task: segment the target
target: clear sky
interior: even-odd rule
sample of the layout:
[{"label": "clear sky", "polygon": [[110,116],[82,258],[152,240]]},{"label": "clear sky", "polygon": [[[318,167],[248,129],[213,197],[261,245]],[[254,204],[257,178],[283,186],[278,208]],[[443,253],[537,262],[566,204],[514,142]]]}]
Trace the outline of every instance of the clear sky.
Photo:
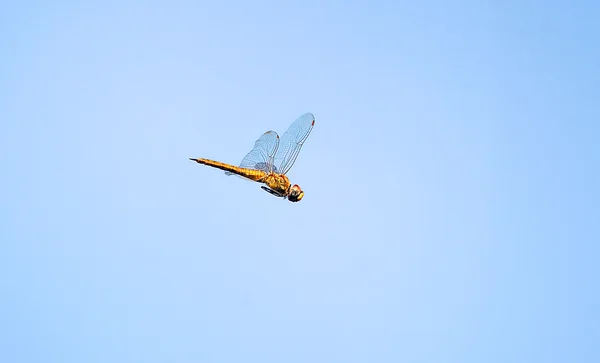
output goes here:
[{"label": "clear sky", "polygon": [[[600,100],[600,5],[593,1],[247,1],[212,2],[192,1],[59,1],[11,1],[0,5],[0,165],[0,362],[328,362],[600,362],[599,230]],[[305,111],[316,115],[316,125],[288,176],[307,193],[299,204],[280,200],[261,190],[260,186],[189,161],[188,157],[203,157],[238,164],[261,134],[271,129],[281,133]]]}]

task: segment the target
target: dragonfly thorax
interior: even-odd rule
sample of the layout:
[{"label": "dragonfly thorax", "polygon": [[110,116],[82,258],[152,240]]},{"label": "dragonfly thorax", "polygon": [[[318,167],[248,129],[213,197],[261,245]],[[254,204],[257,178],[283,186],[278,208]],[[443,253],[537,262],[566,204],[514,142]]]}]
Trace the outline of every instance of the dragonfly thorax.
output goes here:
[{"label": "dragonfly thorax", "polygon": [[263,182],[271,189],[275,191],[283,196],[287,196],[290,192],[291,184],[287,176],[282,174],[270,173],[264,177]]},{"label": "dragonfly thorax", "polygon": [[267,192],[268,191],[272,194],[278,195],[287,199],[292,202],[298,202],[303,198],[304,194],[300,187],[296,184],[292,186],[287,176],[280,174],[270,173],[261,180],[259,180],[268,186]]}]

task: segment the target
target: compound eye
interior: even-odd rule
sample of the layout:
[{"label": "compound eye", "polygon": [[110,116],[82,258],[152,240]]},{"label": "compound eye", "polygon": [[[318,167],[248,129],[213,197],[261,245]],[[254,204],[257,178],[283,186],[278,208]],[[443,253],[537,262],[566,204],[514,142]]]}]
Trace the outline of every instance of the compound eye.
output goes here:
[{"label": "compound eye", "polygon": [[295,202],[299,201],[303,198],[304,194],[304,193],[298,185],[293,185],[290,191],[290,195],[288,196],[288,200]]}]

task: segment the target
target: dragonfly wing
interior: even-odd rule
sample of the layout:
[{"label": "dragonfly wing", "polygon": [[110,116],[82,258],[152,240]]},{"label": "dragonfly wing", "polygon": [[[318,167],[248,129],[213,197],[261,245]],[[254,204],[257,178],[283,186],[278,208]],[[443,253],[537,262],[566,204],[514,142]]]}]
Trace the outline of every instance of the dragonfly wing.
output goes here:
[{"label": "dragonfly wing", "polygon": [[[275,155],[278,149],[279,143],[279,137],[277,133],[273,131],[268,131],[262,135],[259,139],[256,140],[254,147],[243,159],[239,166],[243,168],[260,170],[266,173],[270,173],[273,169]],[[226,175],[233,175],[235,173],[225,172]]]},{"label": "dragonfly wing", "polygon": [[298,118],[288,129],[281,138],[277,152],[275,155],[274,165],[278,173],[285,174],[291,169],[303,145],[313,128],[315,120],[314,114],[306,113]]}]

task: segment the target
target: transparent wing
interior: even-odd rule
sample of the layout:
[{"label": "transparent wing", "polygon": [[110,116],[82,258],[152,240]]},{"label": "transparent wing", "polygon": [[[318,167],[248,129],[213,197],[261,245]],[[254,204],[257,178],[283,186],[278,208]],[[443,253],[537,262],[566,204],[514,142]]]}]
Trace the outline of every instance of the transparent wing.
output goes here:
[{"label": "transparent wing", "polygon": [[305,141],[308,137],[313,128],[315,120],[314,115],[310,113],[306,113],[298,118],[288,129],[283,135],[280,140],[278,149],[274,159],[275,172],[285,174],[291,169]]},{"label": "transparent wing", "polygon": [[[277,133],[273,131],[268,131],[262,135],[259,139],[256,140],[254,147],[243,159],[239,166],[243,168],[261,170],[267,173],[274,171],[274,158],[279,146],[279,137]],[[225,172],[226,175],[236,175],[236,174],[229,172]]]}]

